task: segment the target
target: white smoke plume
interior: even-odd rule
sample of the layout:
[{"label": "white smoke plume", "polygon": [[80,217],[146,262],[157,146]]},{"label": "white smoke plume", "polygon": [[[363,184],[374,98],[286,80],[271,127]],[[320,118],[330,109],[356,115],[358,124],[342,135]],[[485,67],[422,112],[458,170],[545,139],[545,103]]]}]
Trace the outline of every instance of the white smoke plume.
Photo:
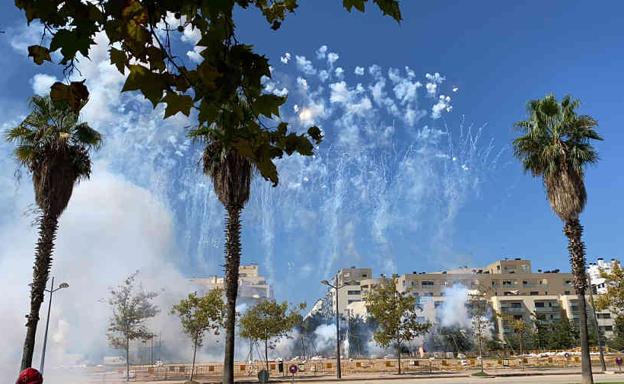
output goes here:
[{"label": "white smoke plume", "polygon": [[469,312],[467,305],[469,301],[469,290],[464,286],[460,284],[456,284],[450,287],[445,287],[442,291],[444,295],[444,300],[440,307],[437,310],[437,315],[440,326],[449,327],[456,326],[462,328],[468,328],[472,327],[472,318]]}]

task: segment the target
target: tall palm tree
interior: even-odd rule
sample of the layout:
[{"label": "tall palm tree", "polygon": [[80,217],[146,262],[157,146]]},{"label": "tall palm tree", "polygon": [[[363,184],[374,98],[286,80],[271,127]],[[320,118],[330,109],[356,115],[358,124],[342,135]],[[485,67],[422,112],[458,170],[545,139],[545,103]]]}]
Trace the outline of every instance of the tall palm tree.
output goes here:
[{"label": "tall palm tree", "polygon": [[19,163],[31,173],[34,189],[36,202],[41,212],[39,222],[39,237],[36,245],[30,308],[26,323],[27,331],[23,349],[21,365],[22,370],[31,366],[40,307],[42,303],[51,265],[54,244],[60,216],[67,206],[75,185],[82,179],[89,178],[91,171],[91,163],[89,152],[91,148],[97,149],[101,144],[101,135],[87,124],[79,122],[78,115],[69,109],[55,106],[48,97],[33,96],[30,103],[32,111],[19,125],[9,130],[6,136],[7,140],[16,143],[15,155]]},{"label": "tall palm tree", "polygon": [[225,260],[225,284],[226,306],[225,326],[226,332],[225,339],[224,372],[223,383],[233,383],[234,350],[236,314],[236,304],[238,289],[239,270],[241,255],[241,242],[240,238],[241,226],[240,217],[242,210],[249,199],[252,174],[252,165],[249,160],[233,149],[228,150],[218,141],[213,140],[206,145],[203,155],[203,161],[204,173],[211,177],[216,195],[227,211],[226,223]]},{"label": "tall palm tree", "polygon": [[597,122],[591,116],[577,115],[576,110],[580,102],[566,95],[560,103],[552,94],[540,100],[533,100],[528,103],[528,119],[515,124],[516,128],[524,134],[513,141],[515,156],[520,159],[526,171],[537,177],[542,177],[548,199],[552,209],[564,223],[564,233],[568,239],[568,250],[574,276],[573,280],[579,303],[579,320],[582,357],[582,384],[593,383],[588,337],[586,302],[585,295],[587,288],[585,261],[585,248],[582,238],[583,227],[580,223],[579,217],[585,207],[587,196],[584,181],[584,169],[586,165],[596,163],[598,159],[597,151],[592,147],[591,140],[602,140],[595,129]]}]

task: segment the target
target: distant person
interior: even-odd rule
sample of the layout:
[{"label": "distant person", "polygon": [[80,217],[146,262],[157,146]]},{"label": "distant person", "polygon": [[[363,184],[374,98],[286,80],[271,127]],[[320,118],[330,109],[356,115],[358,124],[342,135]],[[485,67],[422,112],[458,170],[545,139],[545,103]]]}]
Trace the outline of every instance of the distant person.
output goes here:
[{"label": "distant person", "polygon": [[43,378],[40,372],[33,368],[27,368],[20,373],[18,378],[15,384],[43,384]]}]

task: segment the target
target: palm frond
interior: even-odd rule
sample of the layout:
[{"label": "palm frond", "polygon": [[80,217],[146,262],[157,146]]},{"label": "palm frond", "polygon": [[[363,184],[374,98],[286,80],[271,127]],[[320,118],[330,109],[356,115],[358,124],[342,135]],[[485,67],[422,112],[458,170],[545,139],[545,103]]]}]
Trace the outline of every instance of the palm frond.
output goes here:
[{"label": "palm frond", "polygon": [[514,127],[523,134],[513,141],[514,154],[522,163],[525,170],[535,176],[543,177],[549,200],[556,213],[564,220],[575,218],[583,210],[586,198],[583,178],[585,165],[598,162],[598,153],[591,144],[591,140],[603,140],[595,129],[597,121],[590,116],[577,114],[576,110],[581,103],[567,94],[559,103],[554,95],[547,95],[542,99],[529,101],[527,108],[528,119],[515,123]]},{"label": "palm frond", "polygon": [[17,144],[15,155],[20,164],[31,172],[34,186],[36,201],[40,208],[59,215],[65,208],[71,196],[74,184],[85,178],[89,178],[91,171],[91,160],[89,154],[90,148],[99,149],[102,139],[100,133],[93,129],[87,123],[78,123],[78,115],[68,109],[56,107],[48,97],[35,96],[30,100],[31,113],[17,126],[9,130],[6,134],[6,139]]},{"label": "palm frond", "polygon": [[100,148],[102,144],[102,137],[100,133],[94,129],[89,126],[88,124],[84,122],[74,126],[73,139],[74,143],[79,145],[83,145],[88,147],[92,147],[96,149]]}]

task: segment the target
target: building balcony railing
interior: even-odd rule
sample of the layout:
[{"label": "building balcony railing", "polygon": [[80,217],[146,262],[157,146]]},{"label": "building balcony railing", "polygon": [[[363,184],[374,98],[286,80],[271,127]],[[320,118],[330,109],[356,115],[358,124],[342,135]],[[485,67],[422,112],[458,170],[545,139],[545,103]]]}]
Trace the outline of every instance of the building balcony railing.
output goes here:
[{"label": "building balcony railing", "polygon": [[525,311],[525,309],[521,307],[520,308],[514,307],[502,307],[501,310],[506,313],[524,313]]},{"label": "building balcony railing", "polygon": [[538,312],[560,312],[561,308],[558,306],[553,306],[551,307],[535,307],[535,311]]}]

